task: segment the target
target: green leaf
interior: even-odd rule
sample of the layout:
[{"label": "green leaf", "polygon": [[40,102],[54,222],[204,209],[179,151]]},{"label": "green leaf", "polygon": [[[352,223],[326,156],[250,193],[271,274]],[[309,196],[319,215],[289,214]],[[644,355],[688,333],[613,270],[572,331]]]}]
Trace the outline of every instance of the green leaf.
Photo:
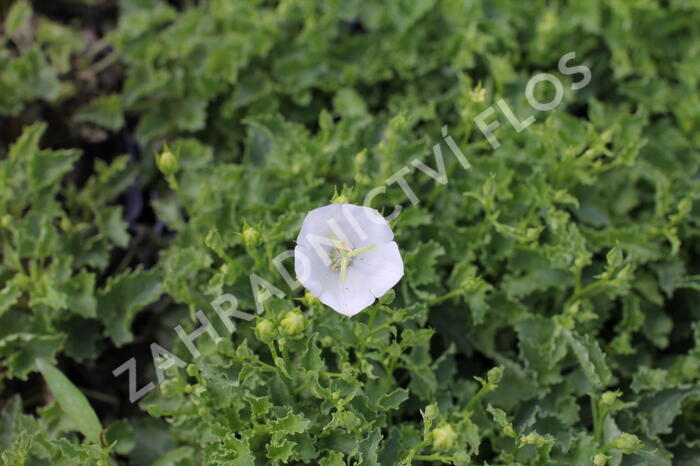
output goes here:
[{"label": "green leaf", "polygon": [[418,246],[415,250],[405,255],[405,268],[408,275],[412,278],[411,283],[417,286],[427,284],[436,280],[437,276],[434,270],[437,262],[437,258],[445,254],[445,249],[438,243],[432,240]]},{"label": "green leaf", "polygon": [[84,106],[80,108],[73,118],[75,122],[81,123],[84,122],[89,122],[112,131],[117,131],[124,125],[124,120],[121,95],[117,94],[110,94],[112,95],[101,96],[93,100]]},{"label": "green leaf", "polygon": [[98,418],[93,409],[83,394],[63,373],[53,366],[41,359],[36,359],[36,365],[38,369],[42,374],[53,395],[61,408],[65,413],[76,425],[82,434],[93,443],[100,445],[100,435],[102,431],[102,427]]},{"label": "green leaf", "polygon": [[641,399],[635,411],[638,413],[638,417],[642,420],[642,425],[646,434],[652,438],[660,434],[667,434],[672,432],[671,427],[671,423],[682,411],[683,404],[700,397],[700,387],[691,387],[693,388],[673,389],[663,390]]},{"label": "green leaf", "polygon": [[15,377],[26,380],[28,374],[35,369],[35,360],[39,358],[50,361],[55,361],[55,355],[63,346],[65,340],[65,336],[61,334],[53,335],[41,335],[17,332],[5,337],[0,340],[0,353],[4,358],[1,365],[7,368],[7,375],[10,377]]},{"label": "green leaf", "polygon": [[593,386],[600,389],[605,387],[610,383],[611,373],[605,361],[604,355],[600,349],[597,342],[588,335],[582,337],[578,336],[567,330],[562,331],[572,351],[578,360],[584,373]]},{"label": "green leaf", "polygon": [[96,317],[97,301],[94,295],[95,283],[95,274],[83,270],[65,284],[58,288],[66,297],[66,306],[70,311],[75,313],[84,317]]},{"label": "green leaf", "polygon": [[408,390],[401,388],[397,388],[391,392],[383,394],[379,399],[377,405],[382,409],[388,411],[398,409],[403,402],[408,399]]},{"label": "green leaf", "polygon": [[380,429],[374,429],[368,433],[367,437],[360,442],[359,449],[360,454],[359,459],[359,464],[371,466],[377,466],[381,463],[378,462],[378,455],[379,445],[383,437],[381,433]]},{"label": "green leaf", "polygon": [[136,314],[145,307],[159,299],[162,292],[162,283],[159,275],[155,270],[147,271],[138,268],[132,271],[111,278],[102,290],[98,291],[98,316],[106,324],[106,333],[119,346],[130,341],[133,337],[130,329],[131,323]]},{"label": "green leaf", "polygon": [[126,455],[132,451],[135,445],[134,430],[130,423],[126,420],[118,420],[109,425],[104,434],[107,445],[110,445],[115,442],[114,451],[122,455]]},{"label": "green leaf", "polygon": [[42,189],[48,187],[56,186],[64,175],[72,169],[74,163],[80,156],[81,152],[77,150],[62,150],[60,151],[39,151],[31,161],[29,167],[29,176],[34,189]]},{"label": "green leaf", "polygon": [[25,0],[18,0],[12,5],[5,21],[5,34],[11,37],[20,29],[24,27],[29,21],[32,15],[32,9],[30,3]]}]

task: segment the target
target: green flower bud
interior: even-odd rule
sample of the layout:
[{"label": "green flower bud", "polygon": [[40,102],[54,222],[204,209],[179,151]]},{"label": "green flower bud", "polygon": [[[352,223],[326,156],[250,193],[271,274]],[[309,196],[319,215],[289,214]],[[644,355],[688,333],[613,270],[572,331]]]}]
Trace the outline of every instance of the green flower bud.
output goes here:
[{"label": "green flower bud", "polygon": [[332,205],[333,204],[347,204],[350,202],[349,198],[345,193],[341,191],[340,195],[336,190],[331,200]]},{"label": "green flower bud", "polygon": [[169,176],[173,175],[178,172],[179,167],[179,163],[177,157],[166,147],[161,154],[156,155],[156,164],[158,168],[165,176]]},{"label": "green flower bud", "polygon": [[193,377],[197,376],[199,374],[199,370],[197,366],[194,364],[189,364],[186,368],[186,372],[188,376]]},{"label": "green flower bud", "polygon": [[245,245],[250,247],[254,247],[260,244],[262,238],[260,232],[254,227],[249,226],[245,226],[241,234],[243,241]]},{"label": "green flower bud", "polygon": [[597,453],[593,458],[593,462],[595,466],[604,466],[611,457],[608,456],[602,453]]},{"label": "green flower bud", "polygon": [[306,290],[303,298],[299,299],[305,307],[309,308],[317,306],[321,304],[320,300],[316,297],[311,294],[309,290]]},{"label": "green flower bud", "polygon": [[622,450],[625,454],[629,454],[634,452],[642,447],[642,443],[636,435],[626,433],[622,433],[621,435],[614,439],[612,443],[613,447]]},{"label": "green flower bud", "polygon": [[395,290],[391,289],[384,294],[384,295],[379,298],[379,302],[383,305],[387,305],[391,304],[394,300],[396,295]]},{"label": "green flower bud", "polygon": [[606,255],[607,263],[612,267],[616,267],[622,264],[623,260],[623,256],[622,252],[620,248],[616,246],[611,249]]},{"label": "green flower bud", "polygon": [[0,226],[4,228],[11,226],[12,222],[12,216],[9,214],[5,214],[0,220]]},{"label": "green flower bud", "polygon": [[615,401],[621,394],[619,391],[606,391],[601,397],[601,403],[608,406],[612,405]]},{"label": "green flower bud", "polygon": [[458,436],[450,424],[444,424],[432,430],[432,445],[435,450],[442,451],[450,450],[453,448]]},{"label": "green flower bud", "polygon": [[424,417],[426,421],[431,422],[439,416],[439,409],[436,403],[427,406],[425,410]]},{"label": "green flower bud", "polygon": [[304,318],[301,312],[297,310],[286,312],[280,322],[281,332],[284,335],[291,336],[295,335],[299,333],[303,330],[304,326]]},{"label": "green flower bud", "polygon": [[503,367],[494,367],[487,372],[487,378],[488,382],[492,387],[492,389],[496,389],[501,380],[503,375]]},{"label": "green flower bud", "polygon": [[470,90],[470,97],[472,101],[477,103],[484,102],[486,97],[487,90],[481,86],[480,82],[474,89]]},{"label": "green flower bud", "polygon": [[541,446],[547,443],[547,439],[541,435],[534,431],[526,435],[520,437],[520,441],[521,445],[530,445]]},{"label": "green flower bud", "polygon": [[269,343],[273,341],[276,336],[275,328],[272,322],[268,319],[259,319],[255,327],[255,332],[256,336],[261,342],[265,343]]}]

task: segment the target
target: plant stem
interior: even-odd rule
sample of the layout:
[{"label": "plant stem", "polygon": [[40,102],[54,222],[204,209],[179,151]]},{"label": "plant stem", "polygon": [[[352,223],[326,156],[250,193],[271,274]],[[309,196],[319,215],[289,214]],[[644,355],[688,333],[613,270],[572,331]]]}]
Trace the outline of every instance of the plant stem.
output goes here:
[{"label": "plant stem", "polygon": [[429,461],[438,461],[446,463],[450,463],[455,459],[451,456],[433,455],[417,455],[412,458],[416,460]]},{"label": "plant stem", "polygon": [[454,297],[463,294],[464,290],[458,288],[447,293],[430,301],[428,304],[430,306],[441,303]]},{"label": "plant stem", "polygon": [[187,213],[191,215],[192,211],[189,206],[187,201],[180,187],[175,175],[169,175],[166,179],[171,188],[175,193],[180,202]]},{"label": "plant stem", "polygon": [[480,388],[480,390],[470,399],[465,408],[466,411],[470,411],[474,406],[478,400],[491,390],[492,389],[488,386],[490,385],[485,385]]},{"label": "plant stem", "polygon": [[414,458],[417,453],[423,448],[429,445],[431,443],[423,439],[423,441],[417,444],[411,448],[400,464],[403,465],[411,465]]},{"label": "plant stem", "polygon": [[269,348],[278,373],[290,392],[291,393],[295,393],[291,383],[291,377],[288,372],[284,366],[284,359],[280,358],[274,345],[272,342],[267,344]]}]

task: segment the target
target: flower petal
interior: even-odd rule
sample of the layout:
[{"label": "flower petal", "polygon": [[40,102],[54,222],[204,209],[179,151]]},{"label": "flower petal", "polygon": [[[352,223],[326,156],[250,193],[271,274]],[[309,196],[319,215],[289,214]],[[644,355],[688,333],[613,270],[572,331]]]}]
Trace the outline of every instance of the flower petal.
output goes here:
[{"label": "flower petal", "polygon": [[336,281],[333,285],[326,288],[319,298],[322,302],[335,310],[335,311],[350,317],[358,313],[373,303],[376,298],[367,288],[363,280],[357,280],[358,276],[348,271],[345,282]]},{"label": "flower petal", "polygon": [[312,248],[299,245],[295,247],[294,257],[295,273],[297,278],[302,285],[310,291],[313,296],[320,297],[324,290],[338,282],[338,274],[331,271],[329,266],[325,264],[316,252]]},{"label": "flower petal", "polygon": [[391,242],[380,244],[373,249],[362,253],[355,257],[349,268],[349,272],[360,273],[367,278],[366,286],[377,299],[382,296],[400,280],[404,273],[403,262],[396,242],[392,241]]},{"label": "flower petal", "polygon": [[330,238],[331,233],[342,239],[347,239],[354,249],[374,244],[387,242],[393,240],[393,232],[388,224],[378,211],[368,207],[349,204],[333,204],[312,210],[307,214],[296,242],[304,247],[312,247],[311,242],[315,238]]}]

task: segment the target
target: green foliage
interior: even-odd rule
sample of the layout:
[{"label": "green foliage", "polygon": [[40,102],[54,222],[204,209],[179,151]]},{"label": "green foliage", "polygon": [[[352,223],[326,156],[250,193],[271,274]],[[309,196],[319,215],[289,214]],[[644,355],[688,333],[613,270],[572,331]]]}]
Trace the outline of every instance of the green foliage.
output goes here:
[{"label": "green foliage", "polygon": [[[117,16],[96,25],[45,18],[20,0],[4,16],[0,48],[0,238],[0,386],[3,390],[0,441],[4,464],[127,464],[190,465],[317,464],[321,465],[496,464],[694,465],[700,458],[700,313],[696,304],[700,290],[700,100],[700,7],[689,1],[500,2],[448,0],[379,2],[302,0],[174,2],[122,0]],[[378,187],[386,187],[371,203],[386,215],[403,206],[392,226],[405,263],[405,277],[390,293],[351,320],[335,313],[301,289],[290,289],[272,259],[291,249],[307,211],[334,201],[361,204]],[[562,103],[550,112],[535,112],[524,97],[527,82],[539,70],[557,75],[565,90]],[[136,356],[138,389],[165,371],[165,381],[135,406],[129,404],[129,373],[113,377],[113,369]],[[222,294],[235,295],[240,313],[257,314],[260,293],[269,296],[256,319],[235,318],[232,335],[211,304]],[[576,92],[569,86],[581,77],[558,72],[558,60],[571,50],[591,71],[591,83]],[[500,148],[493,150],[473,119],[491,106]],[[202,310],[213,326],[195,339],[196,357],[176,334],[175,326],[193,337]],[[536,122],[518,133],[495,104],[502,98],[520,121],[533,114]],[[170,352],[170,361],[151,362],[151,342]],[[400,172],[419,201],[414,205],[393,177]],[[434,154],[438,143],[444,156],[444,180]],[[15,389],[44,381],[50,390]],[[463,153],[460,159],[449,146],[448,134]],[[291,257],[280,264],[291,271]]]},{"label": "green foliage", "polygon": [[42,374],[53,395],[56,399],[60,407],[66,414],[76,425],[79,431],[84,434],[87,439],[98,445],[102,427],[94,411],[85,397],[59,370],[39,359],[35,362],[38,369]]}]

